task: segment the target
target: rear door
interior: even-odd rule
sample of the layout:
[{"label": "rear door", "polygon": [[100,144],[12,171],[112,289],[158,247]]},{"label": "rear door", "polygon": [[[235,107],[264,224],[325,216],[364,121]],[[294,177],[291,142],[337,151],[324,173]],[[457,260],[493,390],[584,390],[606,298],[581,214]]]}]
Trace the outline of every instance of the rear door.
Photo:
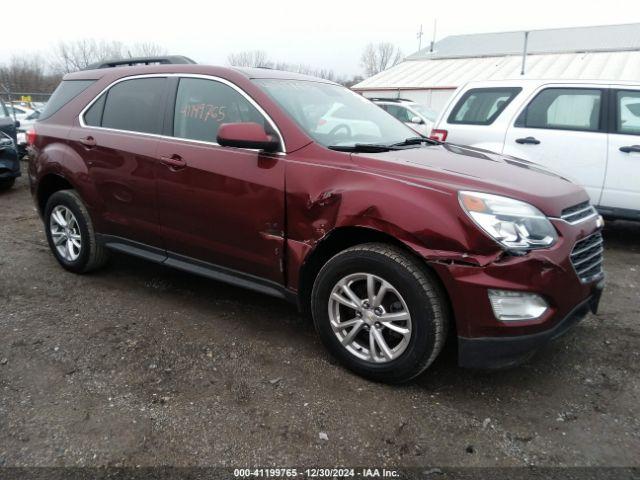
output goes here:
[{"label": "rear door", "polygon": [[503,153],[538,163],[582,186],[587,190],[593,204],[599,205],[607,166],[606,89],[596,86],[561,86],[542,86],[521,111],[513,124],[509,127],[505,140]]},{"label": "rear door", "polygon": [[100,233],[119,238],[108,239],[111,243],[129,241],[159,248],[163,247],[158,223],[155,175],[156,152],[158,145],[158,136],[162,130],[167,90],[167,78],[160,76],[146,76],[146,77],[126,79],[115,84],[92,103],[81,116],[81,125],[73,128],[69,135],[70,143],[87,165],[88,173],[100,203],[92,207],[96,213],[96,228]]},{"label": "rear door", "polygon": [[611,104],[612,130],[609,135],[608,150],[608,162],[602,198],[600,202],[601,206],[614,209],[622,209],[622,212],[611,212],[624,215],[624,211],[630,210],[635,212],[626,212],[637,217],[640,213],[640,89],[634,89],[614,88],[611,93]]}]

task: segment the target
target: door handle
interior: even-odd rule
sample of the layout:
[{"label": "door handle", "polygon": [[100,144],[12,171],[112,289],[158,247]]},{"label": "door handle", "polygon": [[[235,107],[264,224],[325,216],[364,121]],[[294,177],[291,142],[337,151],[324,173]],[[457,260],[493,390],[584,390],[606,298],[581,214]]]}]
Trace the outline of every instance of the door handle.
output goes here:
[{"label": "door handle", "polygon": [[530,137],[516,139],[515,142],[519,144],[530,144],[537,145],[541,143],[541,142],[534,137],[528,136]]},{"label": "door handle", "polygon": [[630,152],[640,153],[640,145],[633,145],[631,146],[624,146],[619,148],[620,151],[626,153],[632,153]]},{"label": "door handle", "polygon": [[90,136],[86,137],[82,138],[78,141],[83,145],[88,148],[92,148],[98,145],[94,137]]},{"label": "door handle", "polygon": [[174,154],[170,156],[161,156],[160,161],[163,165],[168,166],[172,170],[179,170],[186,167],[186,163],[180,155]]}]

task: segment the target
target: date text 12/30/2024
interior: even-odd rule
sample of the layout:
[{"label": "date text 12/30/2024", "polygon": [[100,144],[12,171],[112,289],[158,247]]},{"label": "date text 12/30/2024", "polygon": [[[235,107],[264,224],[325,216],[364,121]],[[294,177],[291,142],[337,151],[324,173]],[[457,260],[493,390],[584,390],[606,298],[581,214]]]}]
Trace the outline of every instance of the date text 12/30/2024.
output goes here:
[{"label": "date text 12/30/2024", "polygon": [[310,478],[344,478],[348,477],[359,478],[397,478],[401,475],[397,470],[382,468],[237,468],[233,473],[235,478],[249,478],[253,477],[258,478],[293,478],[297,477]]}]

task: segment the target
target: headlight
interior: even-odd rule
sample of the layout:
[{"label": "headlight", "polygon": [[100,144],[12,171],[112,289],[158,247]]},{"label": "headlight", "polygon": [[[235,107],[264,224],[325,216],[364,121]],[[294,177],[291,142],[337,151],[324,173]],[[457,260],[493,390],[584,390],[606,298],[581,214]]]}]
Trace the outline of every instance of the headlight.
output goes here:
[{"label": "headlight", "polygon": [[557,232],[546,216],[530,204],[506,197],[478,192],[460,191],[459,200],[463,209],[479,227],[503,246],[512,250],[526,250],[549,247],[557,241]]}]

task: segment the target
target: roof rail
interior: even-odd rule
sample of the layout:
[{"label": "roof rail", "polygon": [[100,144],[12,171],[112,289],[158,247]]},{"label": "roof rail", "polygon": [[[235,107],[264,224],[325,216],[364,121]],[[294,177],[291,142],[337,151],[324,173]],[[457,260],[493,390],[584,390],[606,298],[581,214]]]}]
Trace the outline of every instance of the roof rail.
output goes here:
[{"label": "roof rail", "polygon": [[195,61],[185,56],[177,55],[172,55],[170,56],[146,57],[136,57],[120,59],[107,60],[89,65],[89,66],[83,70],[89,70],[107,68],[111,68],[121,66],[148,65],[157,64],[195,64]]}]

